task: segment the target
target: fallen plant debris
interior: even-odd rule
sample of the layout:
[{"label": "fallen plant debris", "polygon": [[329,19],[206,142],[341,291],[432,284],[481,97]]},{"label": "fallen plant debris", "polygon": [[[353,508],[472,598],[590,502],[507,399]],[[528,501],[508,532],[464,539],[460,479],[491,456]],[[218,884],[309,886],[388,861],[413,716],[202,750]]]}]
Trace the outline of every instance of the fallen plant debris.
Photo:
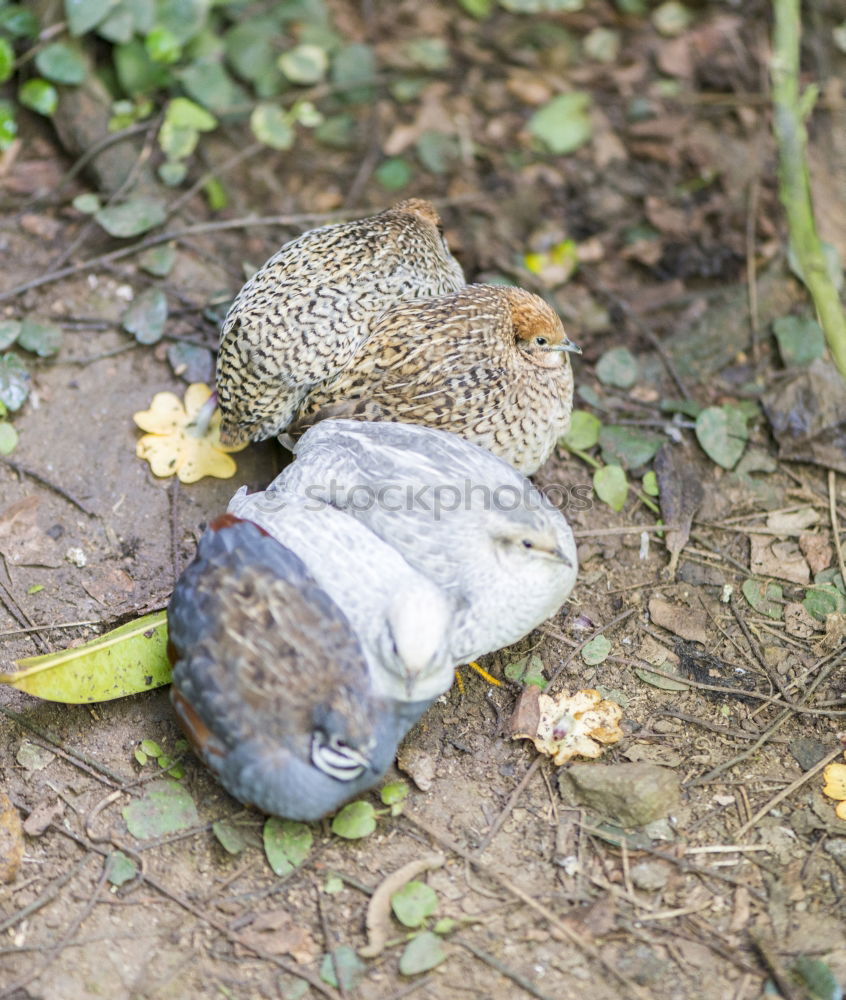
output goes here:
[{"label": "fallen plant debris", "polygon": [[539,752],[552,757],[554,765],[560,766],[578,756],[593,759],[600,757],[607,747],[622,739],[623,733],[619,725],[623,713],[619,704],[602,698],[598,691],[590,689],[579,691],[569,696],[565,691],[554,697],[545,694],[533,684],[524,690],[517,704],[511,724],[511,739],[530,739]]}]

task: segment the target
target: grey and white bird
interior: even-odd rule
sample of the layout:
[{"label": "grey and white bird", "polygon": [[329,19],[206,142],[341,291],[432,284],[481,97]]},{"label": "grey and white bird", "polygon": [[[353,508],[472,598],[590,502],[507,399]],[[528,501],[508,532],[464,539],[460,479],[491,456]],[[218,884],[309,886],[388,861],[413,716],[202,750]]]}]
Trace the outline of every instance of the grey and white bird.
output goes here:
[{"label": "grey and white bird", "polygon": [[441,589],[407,563],[400,553],[383,541],[364,524],[319,499],[304,498],[280,489],[250,493],[242,486],[229,503],[228,513],[257,524],[298,556],[319,585],[342,610],[356,634],[368,664],[375,694],[394,701],[410,727],[430,701],[449,689],[457,663],[451,651],[452,602]]},{"label": "grey and white bird", "polygon": [[334,811],[350,797],[374,785],[386,771],[408,726],[395,711],[392,703],[375,695],[362,649],[344,614],[307,572],[301,560],[256,525],[226,514],[213,523],[201,539],[196,557],[179,579],[168,607],[169,646],[173,665],[172,703],[179,721],[195,750],[233,796],[270,814],[301,820],[313,820]]},{"label": "grey and white bird", "polygon": [[375,216],[315,229],[284,245],[243,286],[227,314],[221,332],[216,378],[218,402],[222,413],[221,442],[229,445],[266,439],[284,430],[308,393],[345,368],[368,335],[373,321],[387,308],[401,301],[445,294],[465,286],[461,265],[450,255],[436,208],[423,199],[408,199]]},{"label": "grey and white bird", "polygon": [[339,420],[326,420],[309,429],[297,443],[295,460],[272,483],[267,496],[275,492],[284,505],[285,495],[296,494],[308,500],[328,503],[368,528],[453,599],[455,609],[450,644],[453,661],[462,664],[517,641],[558,611],[574,587],[578,568],[575,541],[566,519],[532,484],[505,461],[451,433],[410,424]]}]

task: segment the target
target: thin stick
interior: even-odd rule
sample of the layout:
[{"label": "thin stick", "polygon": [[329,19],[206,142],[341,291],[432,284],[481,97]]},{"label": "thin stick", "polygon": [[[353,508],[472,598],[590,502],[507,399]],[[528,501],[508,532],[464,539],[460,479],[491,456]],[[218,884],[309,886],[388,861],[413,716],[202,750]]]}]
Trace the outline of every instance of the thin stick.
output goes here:
[{"label": "thin stick", "polygon": [[842,747],[838,747],[814,766],[803,774],[771,799],[738,830],[735,835],[737,839],[741,838],[764,817],[767,813],[818,773],[826,766],[843,753]]},{"label": "thin stick", "polygon": [[86,506],[84,502],[80,500],[61,486],[47,478],[44,474],[26,467],[4,456],[3,462],[20,476],[24,476],[33,480],[51,490],[90,517],[96,517],[96,513]]},{"label": "thin stick", "polygon": [[550,994],[544,993],[529,980],[494,957],[463,938],[455,937],[453,941],[500,974],[514,983],[528,994],[540,1000],[555,1000]]},{"label": "thin stick", "polygon": [[843,583],[846,584],[846,567],[840,535],[836,503],[836,474],[834,470],[828,469],[828,476],[829,511],[832,527],[834,542]]},{"label": "thin stick", "polygon": [[4,631],[0,631],[0,638],[27,633],[57,629],[61,629],[85,626],[95,626],[103,623],[92,620],[90,621],[85,621],[51,624],[34,625],[29,627],[9,630]]},{"label": "thin stick", "polygon": [[543,760],[542,756],[538,754],[510,795],[505,805],[492,824],[490,829],[477,847],[477,852],[480,856],[489,845],[514,807],[520,795],[540,766]]}]

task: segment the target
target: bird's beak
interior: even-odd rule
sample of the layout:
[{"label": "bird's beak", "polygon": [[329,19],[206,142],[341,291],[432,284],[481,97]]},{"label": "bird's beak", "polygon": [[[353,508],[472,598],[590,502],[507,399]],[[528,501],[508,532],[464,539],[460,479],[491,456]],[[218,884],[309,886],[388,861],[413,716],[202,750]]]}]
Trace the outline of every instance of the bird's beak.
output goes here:
[{"label": "bird's beak", "polygon": [[564,552],[561,548],[556,547],[554,551],[555,556],[562,562],[567,566],[572,567],[572,563],[568,556]]},{"label": "bird's beak", "polygon": [[566,352],[582,355],[582,350],[580,347],[565,336],[565,337],[561,343],[547,346],[543,348],[545,351]]}]

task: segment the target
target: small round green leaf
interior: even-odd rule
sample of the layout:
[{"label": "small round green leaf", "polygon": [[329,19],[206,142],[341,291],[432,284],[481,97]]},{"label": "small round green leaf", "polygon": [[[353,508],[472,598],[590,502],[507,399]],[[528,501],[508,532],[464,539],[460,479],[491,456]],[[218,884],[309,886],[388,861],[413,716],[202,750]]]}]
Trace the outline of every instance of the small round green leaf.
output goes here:
[{"label": "small round green leaf", "polygon": [[139,343],[148,345],[158,342],[163,334],[168,314],[166,295],[159,288],[152,288],[146,290],[138,296],[124,315],[122,322],[123,328],[134,336]]},{"label": "small round green leaf", "polygon": [[8,455],[14,450],[17,445],[19,438],[17,432],[11,423],[4,421],[0,421],[0,455]]},{"label": "small round green leaf", "polygon": [[411,976],[426,972],[440,965],[447,958],[442,939],[436,934],[429,931],[423,931],[412,939],[405,948],[399,962],[399,968],[402,975]]},{"label": "small round green leaf", "polygon": [[248,845],[243,833],[243,829],[237,824],[227,819],[217,821],[212,824],[212,830],[216,838],[226,852],[233,855],[243,852]]},{"label": "small round green leaf", "polygon": [[32,317],[27,317],[23,322],[17,340],[19,346],[41,357],[49,357],[57,353],[61,346],[63,338],[63,334],[61,328],[49,322],[41,322]]},{"label": "small round green leaf", "polygon": [[596,367],[596,375],[603,384],[626,389],[631,388],[636,382],[639,374],[637,361],[629,350],[624,347],[618,347],[605,352],[599,360]]},{"label": "small round green leaf", "polygon": [[263,838],[265,853],[269,863],[275,874],[280,876],[288,874],[305,861],[312,847],[313,837],[311,829],[304,823],[281,819],[277,817],[270,817],[265,823],[263,830]]},{"label": "small round green leaf", "polygon": [[541,141],[553,154],[564,155],[572,153],[589,141],[592,135],[592,125],[590,117],[590,95],[579,91],[556,96],[531,116],[528,122],[528,131]]},{"label": "small round green leaf", "polygon": [[624,507],[628,493],[628,482],[624,471],[619,465],[607,465],[595,471],[593,477],[593,486],[598,496],[614,510],[619,512]]},{"label": "small round green leaf", "polygon": [[807,365],[824,354],[825,346],[825,335],[819,324],[811,317],[786,316],[776,320],[773,325],[773,330],[777,340],[782,361],[786,367]]},{"label": "small round green leaf", "polygon": [[115,850],[108,855],[106,861],[106,878],[113,886],[120,886],[134,879],[138,872],[137,866],[123,851]]},{"label": "small round green leaf", "polygon": [[177,97],[169,101],[165,113],[165,121],[170,122],[175,128],[187,128],[203,132],[213,130],[217,125],[217,120],[212,114],[195,102],[183,97]]},{"label": "small round green leaf", "polygon": [[404,52],[409,61],[422,69],[432,72],[437,72],[447,69],[450,64],[450,53],[448,45],[445,39],[438,37],[423,37],[413,39],[404,45]]},{"label": "small round green leaf", "polygon": [[0,84],[9,79],[13,72],[15,59],[13,48],[7,39],[0,37]]},{"label": "small round green leaf", "polygon": [[673,0],[669,0],[659,5],[652,13],[652,21],[657,30],[663,35],[670,37],[680,36],[689,26],[692,18],[691,12],[682,4]]},{"label": "small round green leaf", "polygon": [[140,744],[140,748],[143,753],[149,757],[158,758],[163,755],[163,750],[157,742],[149,739],[143,739]]},{"label": "small round green leaf", "polygon": [[386,784],[380,791],[380,798],[383,804],[388,805],[393,805],[404,801],[407,797],[409,793],[409,788],[406,782],[402,781],[397,781]]},{"label": "small round green leaf", "polygon": [[250,127],[258,140],[273,149],[288,150],[294,145],[295,133],[285,112],[277,105],[262,102],[255,107],[250,117]]},{"label": "small round green leaf", "polygon": [[584,663],[588,665],[595,665],[603,662],[609,656],[612,646],[610,640],[605,636],[601,634],[591,639],[583,648],[581,652],[581,656]]},{"label": "small round green leaf", "polygon": [[329,67],[329,58],[325,50],[316,45],[306,44],[300,44],[286,51],[278,58],[278,66],[289,80],[294,83],[303,85],[319,83],[325,76]]},{"label": "small round green leaf", "polygon": [[412,180],[412,169],[408,161],[402,158],[396,157],[385,161],[375,170],[375,178],[385,189],[391,191],[398,190],[406,186]]},{"label": "small round green leaf", "polygon": [[121,811],[129,831],[136,838],[145,839],[163,836],[183,830],[199,824],[199,817],[193,800],[183,785],[169,778],[164,778],[147,784],[143,797],[134,800]]},{"label": "small round green leaf", "polygon": [[20,322],[13,320],[0,321],[0,350],[4,350],[12,345],[19,335],[22,327]]},{"label": "small round green leaf", "polygon": [[78,195],[74,198],[72,203],[74,208],[78,211],[87,215],[91,215],[97,212],[101,207],[101,203],[97,194],[89,192]]},{"label": "small round green leaf", "polygon": [[662,443],[662,438],[655,434],[633,427],[617,425],[607,425],[602,427],[599,436],[599,444],[603,450],[602,457],[607,464],[618,464],[627,469],[637,469],[644,465],[656,454]]},{"label": "small round green leaf", "polygon": [[726,469],[733,469],[744,452],[748,436],[745,413],[739,408],[727,404],[720,407],[712,406],[702,410],[696,419],[695,433],[700,444],[708,456],[716,463]]},{"label": "small round green leaf", "polygon": [[56,42],[47,46],[38,53],[35,58],[35,64],[40,73],[47,79],[55,83],[71,85],[79,84],[85,79],[87,72],[87,65],[85,59],[75,47],[62,42]]},{"label": "small round green leaf", "polygon": [[54,113],[58,105],[58,93],[53,85],[41,78],[32,78],[21,85],[18,91],[18,99],[22,105],[48,117]]},{"label": "small round green leaf", "polygon": [[807,590],[802,604],[809,613],[820,621],[824,621],[829,614],[846,612],[846,599],[839,589],[830,583],[817,585]]},{"label": "small round green leaf", "polygon": [[773,583],[768,583],[749,578],[743,583],[741,589],[744,596],[750,605],[757,611],[775,620],[781,620],[783,616],[783,591],[780,585]]},{"label": "small round green leaf", "polygon": [[10,411],[17,411],[23,404],[29,394],[31,383],[31,376],[24,363],[16,354],[10,352],[0,356],[0,402]]},{"label": "small round green leaf", "polygon": [[[198,142],[200,133],[194,128],[177,126],[171,120],[164,120],[158,134],[158,141],[169,162],[177,162],[189,156],[194,150]],[[180,163],[183,177],[187,169]]]},{"label": "small round green leaf", "polygon": [[165,221],[167,213],[164,201],[152,198],[139,197],[117,205],[104,207],[95,214],[95,218],[101,227],[112,236],[120,238],[128,238],[146,232]]},{"label": "small round green leaf", "polygon": [[642,483],[643,490],[647,495],[655,497],[659,496],[659,487],[656,474],[654,471],[650,470],[643,476]]},{"label": "small round green leaf", "polygon": [[436,911],[438,904],[437,894],[425,883],[418,881],[411,881],[391,895],[391,906],[395,916],[406,927],[415,928],[420,926],[426,918]]},{"label": "small round green leaf", "polygon": [[367,801],[355,801],[345,806],[334,818],[331,825],[332,832],[345,839],[360,839],[370,835],[376,828],[375,808]]},{"label": "small round green leaf", "polygon": [[150,59],[156,64],[168,65],[178,62],[181,55],[181,46],[177,37],[168,28],[161,26],[157,26],[152,29],[146,37],[144,41],[145,50]]},{"label": "small round green leaf", "polygon": [[0,99],[0,151],[8,149],[16,139],[18,129],[14,111],[11,102]]},{"label": "small round green leaf", "polygon": [[365,98],[370,92],[370,86],[375,82],[376,72],[376,61],[373,49],[368,45],[361,43],[354,43],[344,48],[335,56],[332,67],[332,81],[348,100],[359,100]]},{"label": "small round green leaf", "polygon": [[66,18],[72,35],[79,36],[89,31],[102,21],[109,12],[110,8],[114,6],[115,0],[65,0],[64,5]]},{"label": "small round green leaf", "polygon": [[366,964],[360,960],[354,949],[346,945],[341,945],[331,953],[325,954],[320,967],[320,978],[332,987],[339,988],[339,980],[347,994],[352,993],[360,982],[367,968]]},{"label": "small round green leaf", "polygon": [[176,256],[176,249],[174,244],[170,243],[148,249],[138,256],[139,266],[149,274],[159,277],[164,277],[169,274],[175,262]]},{"label": "small round green leaf", "polygon": [[18,38],[35,38],[39,32],[39,21],[35,13],[21,4],[8,4],[0,8],[0,31]]},{"label": "small round green leaf", "polygon": [[[186,163],[176,160],[167,160],[158,167],[157,173],[162,183],[170,187],[175,187],[182,183],[187,175],[188,168]],[[190,129],[192,135],[196,137],[199,134]]]}]

